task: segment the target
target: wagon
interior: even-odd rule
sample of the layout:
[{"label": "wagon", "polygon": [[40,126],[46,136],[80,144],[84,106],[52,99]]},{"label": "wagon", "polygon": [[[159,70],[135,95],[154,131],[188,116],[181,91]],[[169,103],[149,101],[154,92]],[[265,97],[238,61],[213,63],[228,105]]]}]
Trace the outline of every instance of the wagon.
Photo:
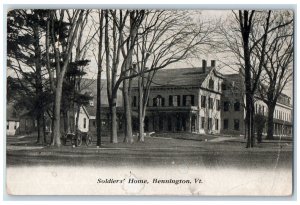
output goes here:
[{"label": "wagon", "polygon": [[77,137],[75,133],[67,133],[63,135],[62,140],[63,145],[67,145],[68,141],[70,141],[71,145],[80,146],[82,145],[82,141],[83,142],[87,145],[85,146],[90,146],[92,143],[92,135],[90,133],[86,132],[84,132],[78,131],[77,135]]}]

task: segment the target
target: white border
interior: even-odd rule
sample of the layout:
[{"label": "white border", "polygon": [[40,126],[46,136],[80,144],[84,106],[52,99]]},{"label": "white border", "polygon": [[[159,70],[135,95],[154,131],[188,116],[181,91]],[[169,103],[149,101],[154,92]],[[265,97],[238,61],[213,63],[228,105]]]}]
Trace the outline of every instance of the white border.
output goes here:
[{"label": "white border", "polygon": [[[204,9],[250,8],[269,7],[281,9],[292,6],[287,4],[294,4],[296,8],[297,14],[299,9],[297,0],[270,0],[266,1],[256,0],[247,0],[242,2],[237,0],[229,0],[225,2],[218,0],[201,1],[199,0],[187,0],[183,1],[175,0],[170,1],[162,0],[150,0],[143,1],[143,5],[141,5],[141,1],[137,0],[128,1],[116,0],[103,1],[97,0],[87,0],[83,1],[69,0],[54,0],[43,2],[40,0],[27,0],[26,2],[21,0],[3,0],[0,15],[5,17],[3,7],[34,7],[41,8],[56,7],[82,7],[91,8],[100,7],[99,3],[104,3],[109,2],[110,4],[104,6],[111,7],[128,7],[132,8],[137,6],[138,3],[140,7],[171,8],[193,8],[200,7]],[[229,200],[256,200],[243,203],[252,204],[262,203],[265,204],[293,204],[297,203],[298,189],[297,190],[298,178],[297,176],[294,186],[296,192],[292,201],[285,201],[286,199],[282,198],[270,197],[264,198],[271,201],[265,201],[263,197],[246,198],[242,197],[235,198],[231,197],[176,197],[103,197],[103,199],[108,204],[120,204],[123,200],[127,204],[145,204],[162,203],[166,205],[171,204],[179,204],[181,200],[185,204],[192,204],[199,203],[199,200],[208,200],[207,204],[239,204],[242,202]],[[2,140],[0,140],[0,147],[5,148],[5,131],[4,127],[6,98],[6,84],[5,86],[6,72],[4,58],[4,44],[5,37],[4,33],[5,19],[0,22],[1,37],[0,50],[1,54],[0,57],[2,64],[3,71],[0,77],[2,93],[0,103],[0,107],[3,114],[0,117],[2,123],[0,123],[0,133],[2,133]],[[83,201],[86,200],[99,200],[99,198],[90,197],[57,197],[58,201],[55,203],[64,204],[93,204],[98,202],[94,201]],[[34,201],[37,200],[54,200],[49,197],[19,197],[20,201],[16,201],[12,202],[8,201],[3,201],[3,189],[5,185],[4,183],[0,190],[2,194],[1,199],[4,204],[41,204],[41,201]],[[296,119],[298,115],[298,110],[296,105],[298,92],[299,92],[297,80],[299,78],[297,70],[297,64],[295,63],[294,98],[295,129],[300,126],[298,121]],[[0,173],[1,180],[0,181],[5,182],[4,176],[4,156],[0,158],[0,163],[2,166]],[[299,14],[296,16],[296,41],[297,39],[299,30]],[[293,164],[297,166],[299,158],[297,154],[297,149],[295,149],[295,155],[297,162]],[[295,51],[295,62],[299,58],[299,53]],[[44,201],[43,204],[52,204],[52,201]],[[300,140],[296,140],[297,144],[295,143],[296,147],[299,147]],[[295,50],[296,51],[299,44],[297,40],[296,43]],[[137,202],[140,200],[151,200],[149,201]],[[297,138],[297,132],[294,133],[295,139]],[[162,200],[159,202],[152,200]],[[6,153],[4,149],[2,153]],[[73,199],[73,202],[68,201]],[[99,202],[103,204],[103,201]]]}]

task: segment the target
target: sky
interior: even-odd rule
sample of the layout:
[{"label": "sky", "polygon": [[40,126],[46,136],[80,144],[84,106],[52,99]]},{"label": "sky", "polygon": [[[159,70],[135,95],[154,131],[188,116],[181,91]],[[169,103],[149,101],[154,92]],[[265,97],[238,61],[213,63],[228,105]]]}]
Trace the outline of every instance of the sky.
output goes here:
[{"label": "sky", "polygon": [[[173,64],[165,68],[166,69],[170,68],[191,67],[201,67],[202,63],[202,59],[207,60],[209,67],[211,59],[212,60],[216,60],[216,64],[221,68],[220,71],[223,74],[236,72],[236,70],[234,70],[228,67],[229,66],[224,66],[223,61],[228,61],[228,54],[224,53],[218,53],[214,50],[210,50],[210,51],[200,55],[199,58],[195,59],[188,59],[188,60]],[[201,13],[201,20],[208,21],[212,20],[213,21],[220,22],[226,20],[227,17],[231,15],[232,11],[230,10],[202,10]],[[87,73],[86,78],[96,79],[97,75],[97,63],[95,59],[95,55],[97,53],[97,49],[96,49],[95,50],[95,54],[94,55],[91,51],[87,54],[86,58],[90,60],[91,60],[87,68]],[[292,83],[290,83],[284,90],[283,92],[288,95],[292,97]],[[8,70],[6,74],[15,76],[14,75],[12,71]],[[96,15],[95,13],[94,19],[98,19],[97,13]],[[105,72],[101,75],[105,78]],[[95,49],[96,48],[96,44],[95,45]],[[234,59],[230,60],[234,61]],[[92,47],[91,50],[93,49]]]}]

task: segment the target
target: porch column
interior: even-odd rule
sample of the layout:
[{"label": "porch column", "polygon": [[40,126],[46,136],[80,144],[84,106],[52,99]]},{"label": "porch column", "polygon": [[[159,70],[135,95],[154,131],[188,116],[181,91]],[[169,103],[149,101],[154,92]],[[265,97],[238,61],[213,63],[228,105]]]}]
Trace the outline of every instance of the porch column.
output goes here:
[{"label": "porch column", "polygon": [[191,122],[191,115],[189,112],[188,117],[187,122],[188,120],[187,124],[187,128],[188,132],[192,132],[192,131],[191,127],[192,129]]}]

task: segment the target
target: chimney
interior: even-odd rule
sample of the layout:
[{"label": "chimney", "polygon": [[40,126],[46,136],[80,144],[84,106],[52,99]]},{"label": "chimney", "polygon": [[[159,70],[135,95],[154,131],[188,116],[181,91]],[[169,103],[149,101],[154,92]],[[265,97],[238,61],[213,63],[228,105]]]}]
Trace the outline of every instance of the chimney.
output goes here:
[{"label": "chimney", "polygon": [[202,60],[202,63],[203,73],[207,72],[206,71],[207,64],[206,60]]},{"label": "chimney", "polygon": [[211,67],[215,67],[216,65],[216,61],[215,60],[211,60]]}]

